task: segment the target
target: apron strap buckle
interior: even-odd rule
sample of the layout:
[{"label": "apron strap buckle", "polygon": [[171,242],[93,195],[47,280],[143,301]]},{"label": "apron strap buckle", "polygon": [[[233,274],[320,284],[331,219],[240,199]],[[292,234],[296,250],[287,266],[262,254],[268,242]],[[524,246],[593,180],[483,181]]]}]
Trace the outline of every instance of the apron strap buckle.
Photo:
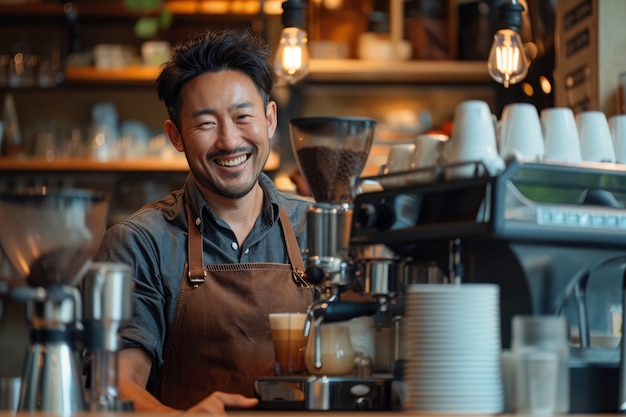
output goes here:
[{"label": "apron strap buckle", "polygon": [[188,278],[190,282],[191,283],[196,287],[201,284],[205,282],[207,274],[206,270],[202,269],[200,274],[199,271],[193,271],[190,269],[188,273]]},{"label": "apron strap buckle", "polygon": [[310,284],[304,279],[305,273],[305,272],[295,267],[293,271],[292,269],[292,276],[293,280],[298,286],[302,288],[306,288],[310,286]]}]

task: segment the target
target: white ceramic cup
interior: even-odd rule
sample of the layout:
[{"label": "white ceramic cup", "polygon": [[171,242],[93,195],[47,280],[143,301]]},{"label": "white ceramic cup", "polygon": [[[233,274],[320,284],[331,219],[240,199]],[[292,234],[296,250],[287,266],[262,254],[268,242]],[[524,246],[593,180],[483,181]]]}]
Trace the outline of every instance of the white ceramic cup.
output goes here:
[{"label": "white ceramic cup", "polygon": [[387,167],[388,173],[394,173],[409,170],[413,153],[415,149],[415,143],[408,143],[406,144],[399,144],[393,145],[389,151],[387,159]]},{"label": "white ceramic cup", "polygon": [[619,114],[613,116],[609,118],[609,126],[614,146],[616,162],[622,164],[626,164],[626,114]]},{"label": "white ceramic cup", "polygon": [[545,147],[545,151],[544,160],[551,162],[581,162],[581,153],[579,136],[573,111],[567,107],[553,107],[543,109],[540,114],[540,118],[542,125]]},{"label": "white ceramic cup", "polygon": [[577,127],[579,136],[582,160],[592,162],[615,162],[615,152],[607,119],[604,113],[600,111],[593,111],[592,110],[579,112],[576,116]]},{"label": "white ceramic cup", "polygon": [[527,103],[511,103],[507,105],[503,111],[506,115],[502,124],[499,155],[504,159],[516,158],[522,160],[530,160],[532,161],[543,160],[545,152],[543,134],[538,112],[534,105]]},{"label": "white ceramic cup", "polygon": [[415,142],[415,148],[411,158],[410,169],[417,170],[426,169],[412,174],[408,178],[410,182],[426,182],[434,180],[437,173],[435,168],[440,154],[441,154],[444,143],[448,140],[448,136],[444,134],[430,133],[432,134],[421,134],[416,137]]},{"label": "white ceramic cup", "polygon": [[443,147],[440,163],[444,165],[457,163],[481,161],[482,165],[469,164],[456,167],[446,168],[446,178],[450,179],[454,178],[471,177],[488,173],[493,175],[504,169],[505,165],[498,153],[496,142],[495,129],[491,111],[487,103],[479,100],[468,100],[457,105],[454,116],[452,134]]},{"label": "white ceramic cup", "polygon": [[383,167],[383,174],[389,175],[389,178],[381,178],[380,182],[383,187],[396,187],[406,185],[406,177],[402,175],[392,175],[399,172],[406,171],[410,169],[411,160],[415,149],[415,143],[403,143],[394,145],[389,150],[386,163]]}]

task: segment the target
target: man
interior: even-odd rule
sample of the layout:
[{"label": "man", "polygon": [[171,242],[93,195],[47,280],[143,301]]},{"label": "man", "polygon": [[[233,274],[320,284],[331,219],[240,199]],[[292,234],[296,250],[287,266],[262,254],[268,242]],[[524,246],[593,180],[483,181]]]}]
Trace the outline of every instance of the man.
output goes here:
[{"label": "man", "polygon": [[120,332],[126,345],[119,353],[120,395],[134,401],[136,411],[190,410],[223,413],[227,407],[254,407],[258,401],[252,398],[254,377],[273,375],[274,358],[267,313],[283,311],[306,311],[314,292],[302,279],[303,265],[299,248],[306,240],[305,216],[311,200],[280,193],[262,170],[270,152],[270,140],[277,126],[276,103],[270,100],[273,78],[267,46],[248,31],[207,32],[174,48],[157,80],[158,97],[164,102],[170,119],[165,122],[165,129],[173,146],[187,157],[190,174],[182,189],[142,208],[106,232],[96,260],[122,262],[132,266],[135,280],[133,321]]}]

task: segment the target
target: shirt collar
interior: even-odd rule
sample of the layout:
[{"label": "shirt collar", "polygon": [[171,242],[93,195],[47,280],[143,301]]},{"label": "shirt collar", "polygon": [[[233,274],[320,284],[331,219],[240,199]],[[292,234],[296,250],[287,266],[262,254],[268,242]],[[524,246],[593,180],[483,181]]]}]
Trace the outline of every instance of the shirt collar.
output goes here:
[{"label": "shirt collar", "polygon": [[[279,218],[279,211],[282,198],[279,191],[275,186],[271,178],[264,173],[261,173],[258,180],[264,194],[263,204],[262,221],[272,225],[277,222]],[[193,174],[189,173],[184,184],[184,190],[187,202],[191,208],[192,216],[204,218],[200,213],[207,213],[208,217],[215,220],[217,219],[208,205],[204,197],[196,185]]]}]

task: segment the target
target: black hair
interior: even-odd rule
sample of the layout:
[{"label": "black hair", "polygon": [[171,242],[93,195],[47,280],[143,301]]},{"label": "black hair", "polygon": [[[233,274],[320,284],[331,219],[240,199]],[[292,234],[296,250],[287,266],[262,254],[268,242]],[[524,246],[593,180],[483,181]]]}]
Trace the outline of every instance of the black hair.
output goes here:
[{"label": "black hair", "polygon": [[239,30],[229,29],[218,31],[213,31],[208,29],[192,35],[186,40],[177,45],[172,49],[170,57],[164,65],[156,81],[158,97],[164,102],[170,119],[180,130],[180,121],[179,112],[181,103],[180,92],[184,83],[197,76],[209,72],[218,72],[224,70],[238,70],[249,76],[254,83],[265,104],[269,102],[274,80],[274,75],[269,58],[269,49],[265,41],[259,36],[252,33],[249,29]]}]

